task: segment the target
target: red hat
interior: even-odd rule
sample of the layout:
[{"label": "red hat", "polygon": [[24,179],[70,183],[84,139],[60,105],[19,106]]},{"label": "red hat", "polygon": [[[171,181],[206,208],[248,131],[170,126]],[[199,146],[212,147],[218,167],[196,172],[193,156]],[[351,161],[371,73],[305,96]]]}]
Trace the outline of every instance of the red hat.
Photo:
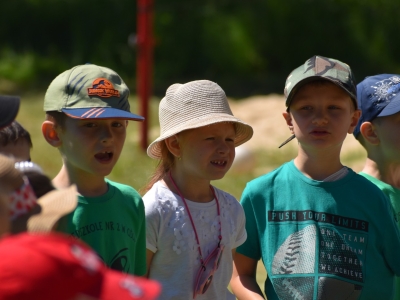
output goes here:
[{"label": "red hat", "polygon": [[28,233],[23,233],[3,238],[0,242],[0,298],[4,300],[55,300],[69,300],[81,294],[93,297],[102,300],[140,300],[156,300],[161,290],[160,284],[151,280],[122,273],[107,268],[92,249],[81,241],[71,237],[57,233],[38,234]]}]

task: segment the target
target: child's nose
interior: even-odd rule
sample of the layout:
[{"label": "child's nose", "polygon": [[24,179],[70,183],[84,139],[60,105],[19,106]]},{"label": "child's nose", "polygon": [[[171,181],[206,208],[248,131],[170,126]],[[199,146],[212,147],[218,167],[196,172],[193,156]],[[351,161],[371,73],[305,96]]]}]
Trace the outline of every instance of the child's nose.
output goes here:
[{"label": "child's nose", "polygon": [[327,122],[326,113],[325,114],[324,110],[320,109],[321,110],[316,110],[313,120],[313,123],[316,124],[325,124]]},{"label": "child's nose", "polygon": [[113,140],[113,134],[112,130],[108,126],[104,126],[102,129],[101,134],[101,141],[104,143],[108,142]]},{"label": "child's nose", "polygon": [[219,144],[219,145],[218,149],[219,153],[224,154],[229,153],[230,149],[230,148],[227,142],[223,141]]}]

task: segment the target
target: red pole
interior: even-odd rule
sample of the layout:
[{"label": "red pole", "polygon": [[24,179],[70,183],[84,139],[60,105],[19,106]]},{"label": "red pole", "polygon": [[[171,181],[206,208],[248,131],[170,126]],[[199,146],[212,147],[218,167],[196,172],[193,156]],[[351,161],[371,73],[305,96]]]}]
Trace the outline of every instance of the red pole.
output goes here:
[{"label": "red pole", "polygon": [[141,124],[141,131],[140,129],[141,136],[140,145],[143,150],[146,150],[148,146],[148,133],[149,115],[148,111],[152,85],[152,69],[153,47],[153,35],[152,37],[153,30],[152,26],[153,18],[153,0],[137,0],[137,44],[138,48],[137,57],[137,90],[140,106],[140,115],[146,119]]}]

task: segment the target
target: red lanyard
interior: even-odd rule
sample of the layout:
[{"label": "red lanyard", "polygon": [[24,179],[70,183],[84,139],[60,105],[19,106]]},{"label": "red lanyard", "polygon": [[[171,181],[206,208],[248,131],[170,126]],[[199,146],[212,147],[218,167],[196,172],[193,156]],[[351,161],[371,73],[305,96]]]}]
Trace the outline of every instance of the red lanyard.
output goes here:
[{"label": "red lanyard", "polygon": [[[172,177],[171,172],[169,172],[169,176],[171,180],[179,194],[185,206],[186,210],[188,214],[194,231],[198,246],[198,249],[202,266],[204,266],[204,262],[200,246],[200,244],[196,229],[189,209],[186,202],[184,197],[179,189],[176,184]],[[219,237],[218,235],[220,245],[222,238],[221,230],[222,231],[220,219],[220,209],[218,199],[215,193],[214,189],[210,184],[210,188],[216,201],[217,206],[217,210],[219,226]]]}]

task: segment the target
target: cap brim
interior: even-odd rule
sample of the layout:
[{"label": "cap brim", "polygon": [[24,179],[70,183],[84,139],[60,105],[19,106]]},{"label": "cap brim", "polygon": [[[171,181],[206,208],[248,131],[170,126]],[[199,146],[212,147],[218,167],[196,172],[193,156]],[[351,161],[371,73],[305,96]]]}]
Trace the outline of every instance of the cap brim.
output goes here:
[{"label": "cap brim", "polygon": [[311,76],[306,78],[305,78],[296,83],[291,90],[291,91],[286,100],[286,106],[289,107],[293,99],[293,97],[297,90],[302,86],[310,82],[318,80],[325,80],[333,83],[345,91],[352,99],[357,109],[358,105],[357,100],[357,97],[337,81],[329,77],[319,76]]},{"label": "cap brim", "polygon": [[397,98],[392,100],[377,116],[378,117],[389,116],[397,113],[400,112],[400,96],[398,95],[397,94]]},{"label": "cap brim", "polygon": [[235,147],[239,146],[249,140],[253,135],[253,131],[252,127],[239,119],[231,115],[227,114],[209,114],[201,118],[196,118],[189,121],[181,124],[164,133],[154,141],[150,144],[147,150],[147,154],[152,158],[157,159],[161,158],[161,148],[159,143],[167,138],[185,130],[193,129],[217,123],[226,122],[234,122],[236,129],[236,134],[234,143]]},{"label": "cap brim", "polygon": [[62,109],[62,112],[72,118],[83,119],[120,119],[138,121],[143,121],[144,117],[137,115],[131,113],[123,110],[113,108],[105,107],[98,107],[94,108],[93,107],[89,108],[82,108],[66,109]]},{"label": "cap brim", "polygon": [[64,216],[70,213],[76,208],[78,199],[76,186],[73,185],[65,189],[59,190],[54,190],[47,193],[43,196],[37,200],[37,202],[41,209],[38,213],[31,216],[28,221],[27,226],[28,231],[35,232],[47,232],[52,230],[57,222]]},{"label": "cap brim", "polygon": [[20,98],[16,96],[0,96],[0,128],[6,127],[7,126],[13,122],[17,115],[19,110],[20,102]]},{"label": "cap brim", "polygon": [[161,285],[156,281],[141,277],[126,274],[106,268],[103,272],[104,272],[103,282],[102,283],[101,288],[94,292],[86,293],[89,295],[97,298],[100,300],[112,300],[116,299],[121,300],[157,300],[161,292]]}]

